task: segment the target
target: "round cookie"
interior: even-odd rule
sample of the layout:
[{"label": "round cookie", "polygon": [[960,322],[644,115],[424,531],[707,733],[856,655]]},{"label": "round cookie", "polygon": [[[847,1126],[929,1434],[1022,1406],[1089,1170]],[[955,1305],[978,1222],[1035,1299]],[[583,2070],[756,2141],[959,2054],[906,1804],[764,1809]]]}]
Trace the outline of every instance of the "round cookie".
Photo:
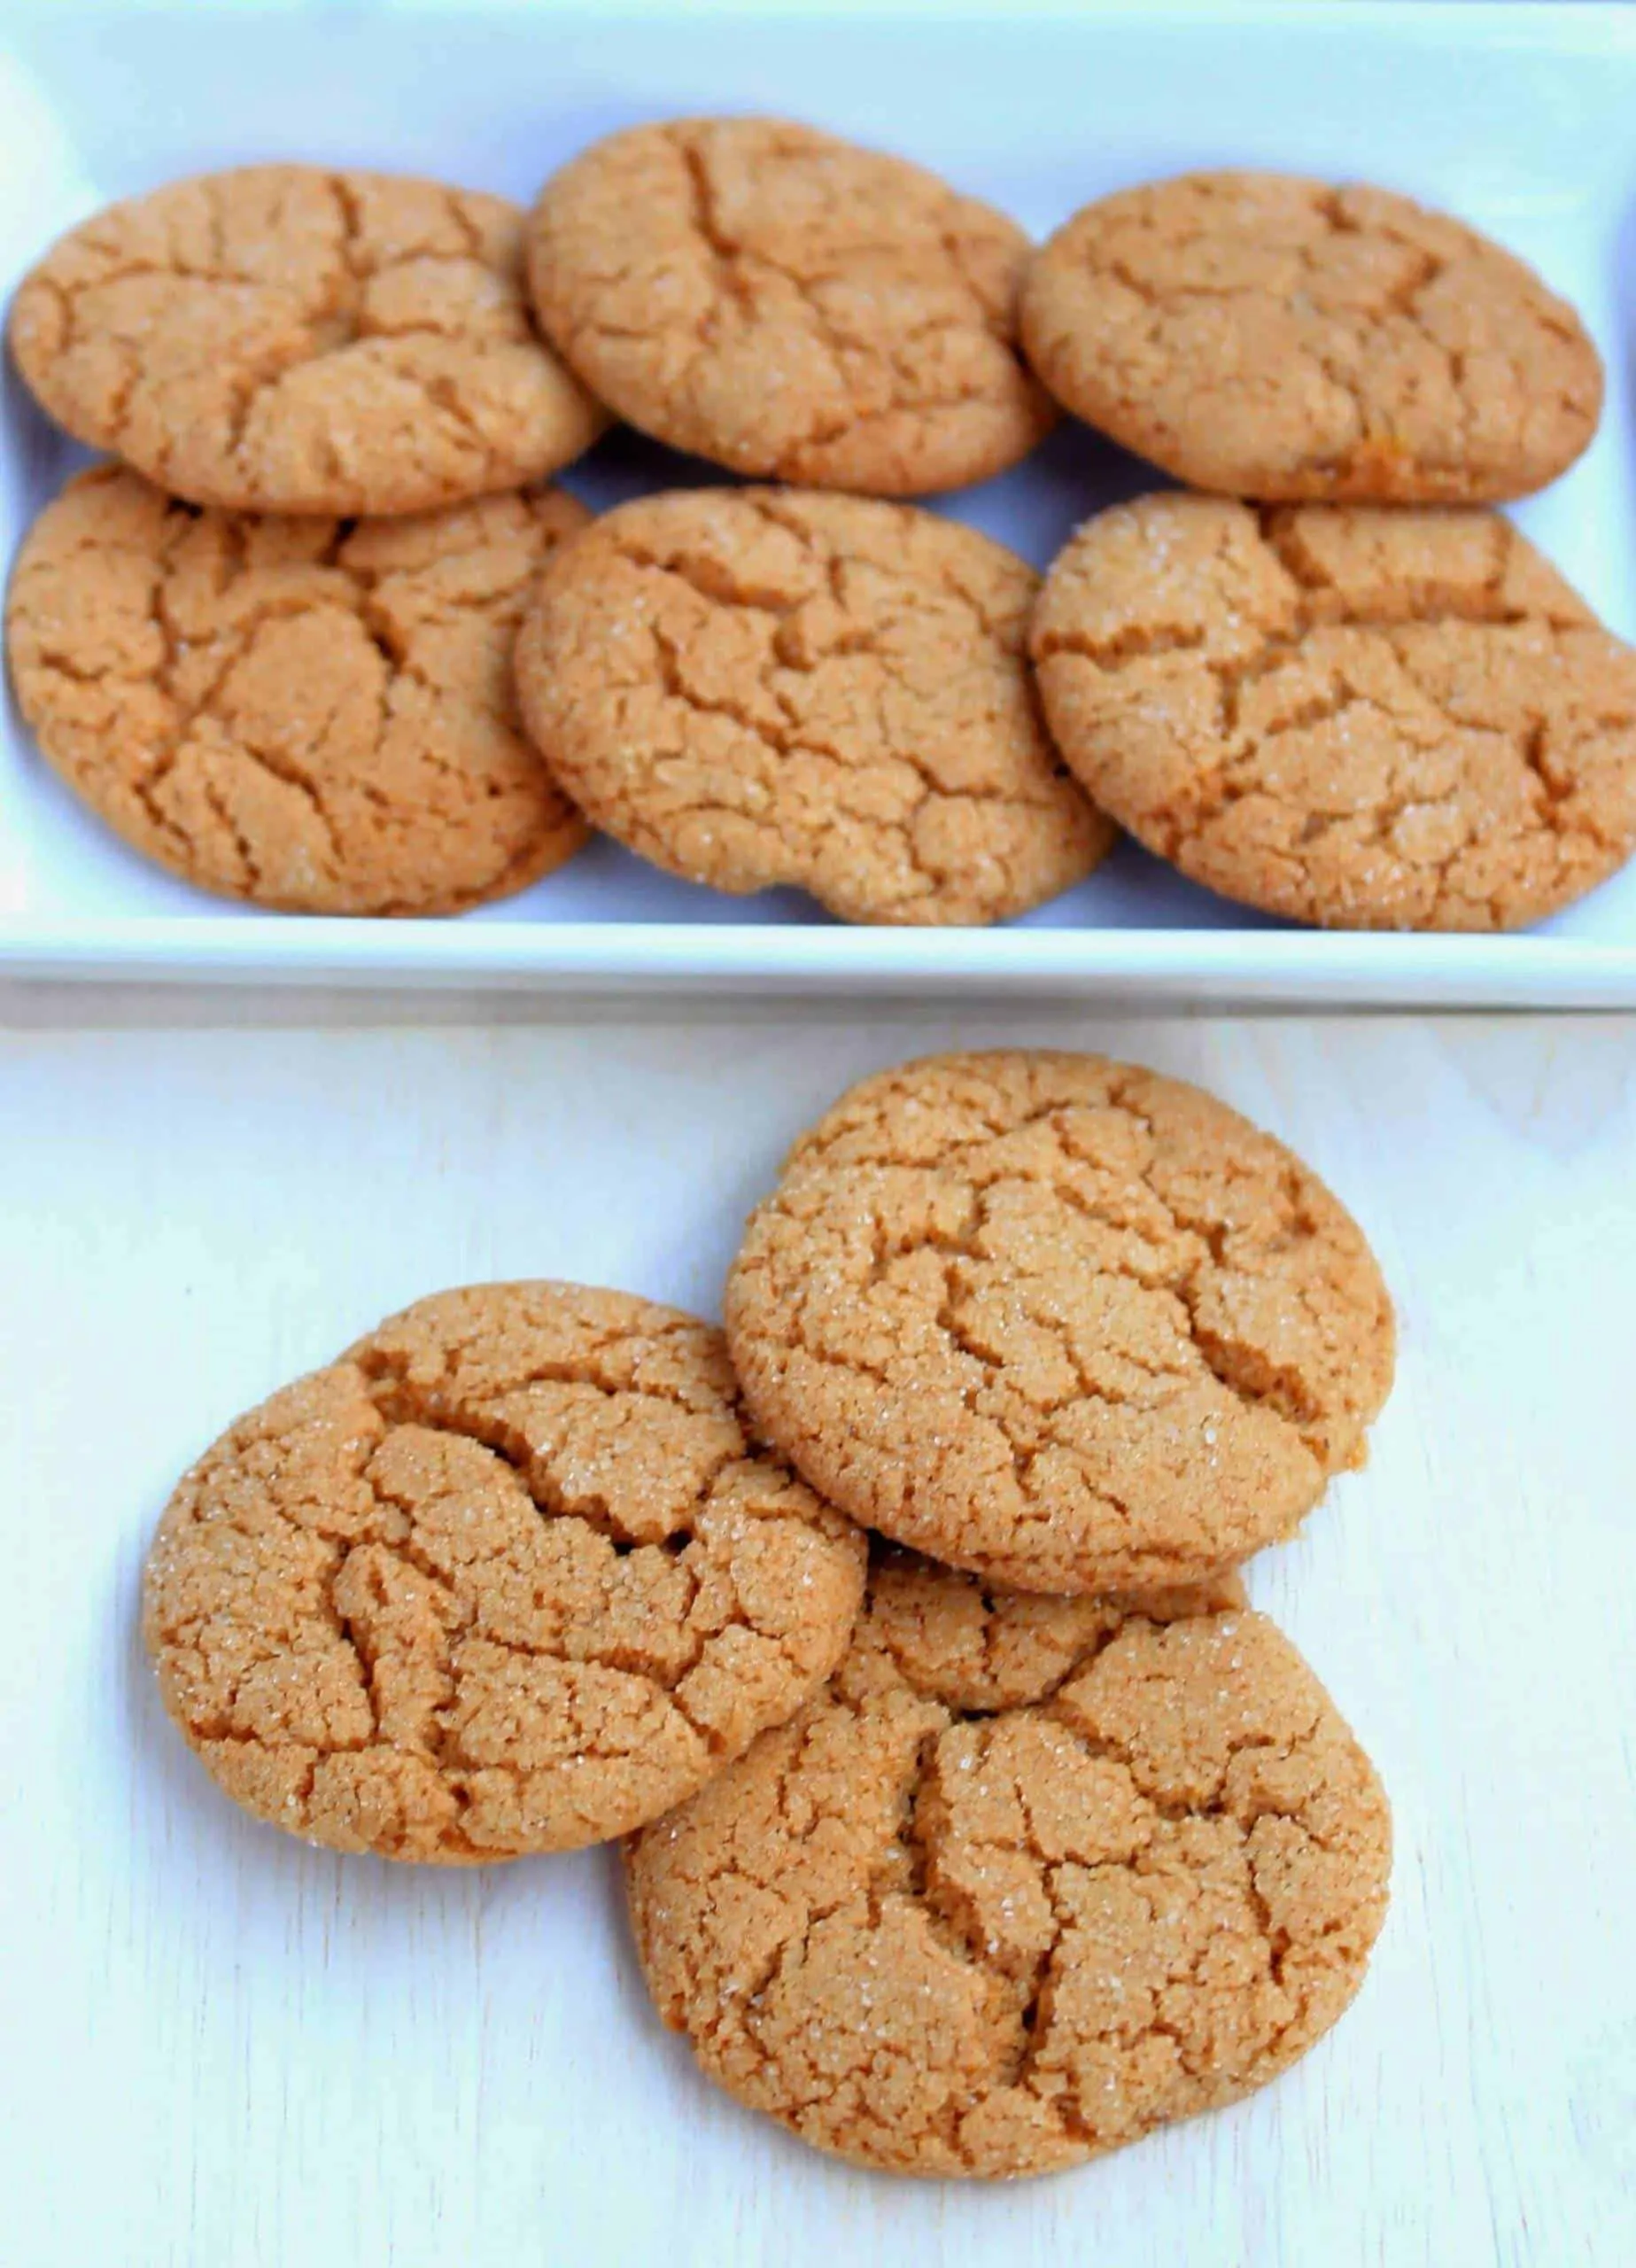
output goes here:
[{"label": "round cookie", "polygon": [[1220,499],[1163,493],[1106,512],[1083,527],[1052,567],[1034,616],[1030,644],[1056,742],[1091,795],[1148,847],[1221,894],[1299,920],[1345,928],[1495,930],[1540,920],[1603,881],[1636,849],[1636,653],[1606,632],[1540,555],[1501,516],[1476,509],[1407,512],[1347,507],[1252,508]]},{"label": "round cookie", "polygon": [[45,408],[82,442],[115,452],[158,484],[197,503],[238,510],[367,515],[423,511],[535,480],[576,458],[604,427],[607,416],[532,330],[523,283],[523,214],[504,199],[405,176],[273,164],[190,178],[105,209],[66,235],[25,279],[13,301],[9,338],[19,370]]},{"label": "round cookie", "polygon": [[770,1725],[785,1722],[841,1658],[863,1591],[864,1539],[761,1450],[744,1422],[719,1332],[684,1314],[619,1293],[547,1282],[482,1285],[424,1299],[234,1425],[181,1482],[162,1520],[145,1572],[143,1627],[167,1709],[221,1787],[250,1813],[337,1850],[453,1864],[576,1847],[624,1833],[694,1792]]},{"label": "round cookie", "polygon": [[572,369],[624,419],[658,439],[745,474],[894,496],[950,489],[989,478],[1022,458],[1055,423],[1056,408],[1026,367],[1016,342],[1016,298],[1028,240],[1009,219],[918,167],[795,123],[738,117],[631,128],[593,145],[546,183],[530,226],[527,269],[540,322]]},{"label": "round cookie", "polygon": [[726,1290],[726,1332],[747,1403],[768,1437],[825,1497],[884,1534],[1004,1585],[1051,1593],[1091,1593],[1192,1581],[1292,1532],[1336,1472],[1362,1463],[1365,1429],[1388,1394],[1395,1355],[1392,1304],[1361,1231],[1328,1190],[1288,1149],[1199,1089],[1094,1055],[1018,1051],[929,1058],[868,1077],[843,1097],[792,1152],[779,1186],[752,1216]]},{"label": "round cookie", "polygon": [[544,574],[517,646],[516,675],[524,721],[555,773],[597,824],[662,868],[733,893],[796,883],[849,921],[969,924],[1004,919],[1049,898],[1090,871],[1114,836],[1066,773],[1045,733],[1022,649],[1038,579],[1027,565],[978,532],[915,508],[852,497],[752,489],[677,492],[634,501],[606,515]]},{"label": "round cookie", "polygon": [[1472,503],[1522,496],[1559,475],[1590,444],[1601,412],[1603,380],[1599,354],[1576,315],[1519,260],[1455,221],[1382,190],[1267,173],[1190,174],[1110,196],[1076,213],[1035,256],[1023,287],[1020,326],[1030,361],[1060,403],[1179,478],[1198,487],[1265,500]]},{"label": "round cookie", "polygon": [[360,523],[225,515],[176,503],[126,469],[105,465],[79,476],[35,524],[19,552],[7,600],[6,644],[16,697],[45,755],[75,792],[130,844],[200,888],[275,908],[337,914],[445,913],[519,890],[570,857],[587,829],[520,729],[510,670],[515,633],[542,560],[589,517],[578,502],[547,485],[430,515]]},{"label": "round cookie", "polygon": [[971,1580],[919,1559],[889,1559],[873,1571],[867,1610],[841,1668],[793,1725],[771,1731],[691,1803],[627,1846],[627,1879],[637,1948],[655,2005],[715,2081],[812,2144],[865,2164],[919,2175],[1009,2177],[1062,2168],[1250,2093],[1289,2066],[1334,2023],[1356,1992],[1388,1902],[1390,1810],[1372,1766],[1295,1648],[1263,1617],[1178,1593],[1150,1604],[981,1596]]}]

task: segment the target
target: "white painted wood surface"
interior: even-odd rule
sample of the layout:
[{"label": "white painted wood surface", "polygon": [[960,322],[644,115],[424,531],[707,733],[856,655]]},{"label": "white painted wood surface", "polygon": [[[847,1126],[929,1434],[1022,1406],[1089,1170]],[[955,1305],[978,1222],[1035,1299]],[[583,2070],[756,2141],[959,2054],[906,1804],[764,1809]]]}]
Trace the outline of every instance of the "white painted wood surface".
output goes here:
[{"label": "white painted wood surface", "polygon": [[[0,1496],[10,1536],[0,1678],[0,2258],[11,2268],[460,2264],[1091,2263],[1097,2268],[1624,2263],[1636,2257],[1636,1861],[1632,1286],[1636,1285],[1636,1022],[1112,1022],[1076,1016],[731,1015],[647,1026],[597,1011],[551,1021],[358,1021],[404,1007],[252,1007],[228,996],[152,1003],[0,994]],[[174,1474],[238,1410],[397,1305],[436,1285],[500,1274],[564,1273],[712,1309],[740,1219],[793,1134],[854,1075],[927,1047],[1025,1038],[1106,1047],[1209,1084],[1308,1155],[1366,1223],[1402,1309],[1401,1374],[1366,1472],[1338,1485],[1299,1541],[1254,1565],[1251,1588],[1301,1643],[1378,1759],[1397,1808],[1395,1905],[1361,2001],[1303,2066],[1253,2101],[1060,2179],[993,2191],[864,2177],[816,2157],[709,2090],[643,2002],[605,1853],[446,1876],[322,1855],[239,1818],[188,1756],[159,1711],[135,1631],[137,1567]]]}]

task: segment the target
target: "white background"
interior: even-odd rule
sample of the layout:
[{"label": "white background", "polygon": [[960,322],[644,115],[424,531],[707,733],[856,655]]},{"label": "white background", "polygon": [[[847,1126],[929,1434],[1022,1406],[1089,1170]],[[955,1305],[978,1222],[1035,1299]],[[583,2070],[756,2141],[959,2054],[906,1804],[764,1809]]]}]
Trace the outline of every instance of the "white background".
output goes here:
[{"label": "white background", "polygon": [[[419,1024],[257,1025],[247,1000],[85,997],[10,994],[0,1043],[0,1480],[12,1625],[0,1656],[0,2254],[10,2268],[528,2264],[1092,2263],[1098,2268],[1627,2264],[1636,2253],[1636,2036],[1632,1285],[1636,1282],[1636,1023],[1622,1021],[1094,1023],[1083,1018],[587,1021]],[[234,1813],[162,1717],[136,1635],[137,1570],[174,1475],[235,1413],[422,1291],[500,1273],[578,1275],[711,1310],[743,1216],[792,1136],[857,1073],[925,1048],[1022,1037],[1107,1048],[1205,1082],[1297,1145],[1361,1216],[1401,1307],[1401,1369],[1365,1472],[1338,1482],[1299,1540],[1252,1564],[1250,1588],[1301,1643],[1378,1761],[1397,1812],[1394,1906],[1361,2000],[1303,2065],[1250,2102],[1052,2180],[989,2191],[855,2174],[814,2155],[709,2089],[647,2010],[602,1853],[446,1876],[322,1855]]]}]

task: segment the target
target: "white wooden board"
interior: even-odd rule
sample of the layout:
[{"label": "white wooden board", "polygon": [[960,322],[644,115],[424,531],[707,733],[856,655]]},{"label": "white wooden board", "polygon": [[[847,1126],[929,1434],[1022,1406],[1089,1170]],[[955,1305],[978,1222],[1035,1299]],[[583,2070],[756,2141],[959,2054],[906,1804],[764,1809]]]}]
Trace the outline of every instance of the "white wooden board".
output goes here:
[{"label": "white wooden board", "polygon": [[[793,1023],[725,1013],[686,1027],[625,1022],[245,1029],[245,1002],[192,1000],[177,1029],[88,997],[73,1029],[54,1029],[39,998],[0,995],[0,1502],[9,1534],[0,1676],[0,2257],[9,2268],[429,2268],[489,2261],[702,2268],[1095,2263],[1095,2268],[1570,2268],[1636,2259],[1636,2027],[1632,1285],[1636,1283],[1636,1026],[1630,1021],[1161,1024],[919,1014]],[[582,1276],[711,1309],[740,1219],[790,1137],[853,1076],[927,1047],[1022,1038],[1105,1046],[1209,1084],[1310,1156],[1367,1224],[1402,1308],[1401,1373],[1367,1471],[1337,1485],[1301,1539],[1255,1564],[1250,1584],[1309,1654],[1378,1760],[1397,1808],[1395,1904],[1362,1998],[1321,2048],[1270,2091],[1071,2175],[996,2191],[870,2178],[819,2159],[711,2091],[646,2008],[605,1853],[440,1876],[320,1854],[236,1814],[162,1718],[136,1635],[136,1574],[148,1534],[175,1472],[237,1411],[399,1304],[446,1282],[532,1271]]]}]

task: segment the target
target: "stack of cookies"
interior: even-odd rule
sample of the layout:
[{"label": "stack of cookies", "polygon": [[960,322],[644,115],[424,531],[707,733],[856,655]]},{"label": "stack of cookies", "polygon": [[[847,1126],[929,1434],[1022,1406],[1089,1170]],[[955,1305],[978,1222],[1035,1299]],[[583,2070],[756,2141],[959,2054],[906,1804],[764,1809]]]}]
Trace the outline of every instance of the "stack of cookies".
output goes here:
[{"label": "stack of cookies", "polygon": [[[288,910],[447,913],[522,888],[563,861],[593,825],[668,871],[735,893],[796,884],[843,920],[972,925],[1025,913],[1090,873],[1123,828],[1196,881],[1273,913],[1332,926],[1494,929],[1541,919],[1597,884],[1636,849],[1636,660],[1492,505],[1551,480],[1589,444],[1602,403],[1598,355],[1574,312],[1498,245],[1396,195],[1264,175],[1196,174],[1087,206],[1036,252],[1013,222],[915,166],[793,124],[738,118],[638,127],[593,144],[547,183],[530,217],[492,198],[373,175],[269,166],[183,183],[98,215],[58,244],[21,287],[10,329],[24,377],[73,434],[120,459],[75,480],[28,536],[12,580],[7,637],[19,700],[50,761],[128,842],[204,887]],[[905,501],[1003,473],[1045,436],[1064,406],[1189,484],[1103,514],[1082,528],[1045,577],[970,526]],[[754,485],[677,489],[624,503],[598,520],[548,485],[615,416]]]},{"label": "stack of cookies", "polygon": [[486,1862],[622,1837],[637,1950],[656,2006],[720,2085],[824,2149],[896,2171],[996,2177],[1066,2166],[1273,2078],[1332,2024],[1357,1989],[1387,1902],[1391,1821],[1376,1772],[1296,1650],[1243,1599],[1238,1563],[1293,1529],[1363,1447],[1393,1371],[1392,1308],[1363,1234],[1321,1181],[1283,1146],[1196,1089],[1097,1057],[1016,1052],[930,1059],[865,1079],[799,1142],[747,1232],[725,1289],[725,1330],[622,1293],[543,1282],[490,1285],[426,1298],[234,1425],[179,1484],[151,1551],[143,1620],[167,1707],[221,1787],[254,1814],[334,1849],[438,1864]]}]

